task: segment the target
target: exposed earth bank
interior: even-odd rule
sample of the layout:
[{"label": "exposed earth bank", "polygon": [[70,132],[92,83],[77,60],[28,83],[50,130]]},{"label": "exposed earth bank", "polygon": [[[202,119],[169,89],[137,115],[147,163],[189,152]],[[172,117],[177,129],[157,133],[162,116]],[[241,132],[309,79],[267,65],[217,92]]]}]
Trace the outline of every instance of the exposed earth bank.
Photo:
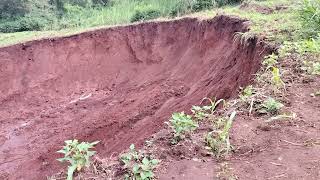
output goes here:
[{"label": "exposed earth bank", "polygon": [[186,110],[190,109],[191,105],[196,104],[204,97],[229,98],[236,94],[239,87],[247,85],[255,72],[259,69],[262,57],[270,51],[268,47],[256,38],[251,39],[246,45],[234,39],[235,32],[244,32],[248,30],[247,21],[233,17],[223,16],[217,16],[213,19],[207,20],[201,20],[194,18],[185,18],[171,21],[153,22],[103,29],[63,38],[46,39],[0,48],[0,179],[44,179],[63,167],[55,160],[60,156],[55,152],[60,149],[64,141],[75,138],[86,141],[100,140],[97,150],[99,156],[109,156],[114,152],[118,152],[126,148],[132,143],[141,143],[145,138],[158,131],[173,112]]}]

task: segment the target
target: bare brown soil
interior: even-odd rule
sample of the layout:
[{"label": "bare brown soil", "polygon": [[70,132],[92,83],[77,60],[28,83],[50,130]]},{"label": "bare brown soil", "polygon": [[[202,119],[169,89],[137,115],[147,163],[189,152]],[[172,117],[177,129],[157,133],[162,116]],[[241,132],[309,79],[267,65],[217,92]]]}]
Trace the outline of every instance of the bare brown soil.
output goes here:
[{"label": "bare brown soil", "polygon": [[[255,180],[280,179],[283,180],[316,180],[320,178],[320,159],[319,155],[320,151],[320,96],[309,95],[320,89],[320,78],[310,78],[303,77],[290,85],[288,92],[285,112],[295,112],[298,116],[293,119],[281,119],[270,122],[266,122],[271,117],[265,116],[248,116],[246,112],[239,113],[233,125],[231,136],[231,143],[234,147],[234,151],[231,156],[224,159],[209,158],[203,148],[205,145],[203,139],[204,133],[208,132],[210,126],[202,125],[202,130],[198,130],[189,141],[183,143],[178,146],[169,148],[164,145],[169,140],[161,141],[164,137],[170,137],[169,133],[158,133],[155,139],[156,145],[156,149],[170,149],[166,151],[160,150],[159,153],[165,167],[159,170],[159,179],[165,180],[174,179],[201,180],[224,179]],[[226,162],[228,166],[223,166]]]},{"label": "bare brown soil", "polygon": [[99,156],[108,156],[115,152],[119,152],[126,148],[132,143],[142,143],[144,139],[161,129],[163,125],[172,112],[186,110],[200,101],[204,97],[229,98],[236,94],[239,86],[245,86],[259,68],[261,58],[269,51],[264,44],[253,38],[247,47],[243,47],[239,42],[234,42],[233,33],[247,31],[245,20],[224,16],[218,16],[210,20],[200,20],[193,18],[186,18],[174,21],[154,22],[98,30],[69,37],[39,40],[0,49],[0,179],[42,179],[53,174],[64,167],[55,160],[60,156],[55,152],[63,146],[63,141],[74,138],[87,141],[100,140],[97,150]]}]

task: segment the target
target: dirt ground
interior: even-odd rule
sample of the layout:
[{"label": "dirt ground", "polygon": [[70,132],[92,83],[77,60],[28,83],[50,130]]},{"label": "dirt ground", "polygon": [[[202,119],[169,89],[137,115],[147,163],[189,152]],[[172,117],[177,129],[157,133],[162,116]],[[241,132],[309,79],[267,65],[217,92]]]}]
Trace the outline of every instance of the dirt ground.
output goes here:
[{"label": "dirt ground", "polygon": [[[282,120],[265,123],[268,117],[250,117],[246,114],[239,114],[232,128],[231,143],[234,145],[235,151],[232,156],[224,160],[214,160],[205,156],[198,156],[191,155],[194,150],[190,152],[183,150],[184,153],[189,155],[185,160],[173,159],[168,160],[165,170],[161,171],[159,178],[164,180],[171,179],[199,179],[203,180],[222,179],[235,179],[256,180],[269,179],[316,180],[320,178],[320,159],[319,155],[320,151],[320,96],[314,97],[310,95],[320,89],[320,77],[317,78],[312,78],[311,82],[306,83],[299,81],[292,84],[288,89],[288,96],[286,104],[286,111],[296,113],[296,118],[291,120]],[[227,162],[227,166],[222,165]]]},{"label": "dirt ground", "polygon": [[[148,137],[161,129],[164,123],[173,111],[180,111],[189,109],[192,105],[197,103],[204,97],[230,98],[236,95],[239,87],[247,85],[259,68],[261,58],[269,52],[269,48],[257,39],[253,39],[246,48],[234,39],[234,33],[247,31],[246,21],[234,17],[218,16],[210,20],[200,20],[193,18],[186,18],[172,21],[154,22],[104,29],[63,38],[45,39],[7,47],[0,49],[0,173],[1,179],[42,179],[55,173],[64,167],[56,159],[60,156],[55,152],[60,149],[65,140],[74,138],[86,141],[101,140],[96,149],[100,157],[108,156],[115,152],[119,152],[125,149],[132,143],[141,144]],[[253,135],[248,132],[247,136]]]}]

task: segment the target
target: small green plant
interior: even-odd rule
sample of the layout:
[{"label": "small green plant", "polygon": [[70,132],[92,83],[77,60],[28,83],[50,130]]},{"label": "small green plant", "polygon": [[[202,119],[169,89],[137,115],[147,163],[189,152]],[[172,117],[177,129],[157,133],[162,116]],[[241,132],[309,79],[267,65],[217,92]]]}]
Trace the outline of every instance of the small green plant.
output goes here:
[{"label": "small green plant", "polygon": [[204,106],[192,106],[191,110],[193,114],[194,117],[199,120],[202,120],[208,117],[209,115],[214,113],[218,105],[221,103],[225,104],[225,100],[221,99],[220,98],[217,102],[215,99],[213,100],[209,98],[205,98],[201,101],[208,100],[210,103],[210,105]]},{"label": "small green plant", "polygon": [[251,115],[253,110],[258,101],[259,103],[259,96],[261,95],[260,92],[251,85],[249,86],[248,86],[240,93],[239,97],[242,103],[246,106],[248,105],[249,107],[249,115]]},{"label": "small green plant", "polygon": [[174,137],[172,143],[175,144],[179,141],[183,139],[184,139],[186,134],[191,132],[197,129],[198,127],[198,126],[197,122],[193,121],[191,116],[184,113],[185,112],[181,112],[179,113],[173,113],[171,118],[168,123],[171,128],[173,129],[174,133]]},{"label": "small green plant", "polygon": [[240,94],[239,97],[242,101],[247,101],[247,99],[248,99],[254,95],[255,91],[252,85],[250,85],[245,88],[243,90]]},{"label": "small green plant", "polygon": [[281,77],[280,70],[280,69],[276,67],[272,67],[272,72],[271,70],[272,75],[272,79],[271,80],[272,84],[274,85],[278,88],[285,87],[285,83],[283,81]]},{"label": "small green plant", "polygon": [[266,56],[262,64],[265,66],[266,66],[266,68],[267,70],[275,66],[278,62],[279,56],[278,56],[273,53],[270,55]]},{"label": "small green plant", "polygon": [[205,138],[206,148],[207,149],[213,152],[215,156],[219,158],[220,157],[227,154],[231,151],[231,145],[229,139],[229,135],[231,127],[236,115],[236,114],[235,110],[228,118],[220,118],[218,124],[217,122],[214,126],[215,130],[206,134]]},{"label": "small green plant", "polygon": [[89,167],[90,165],[90,157],[94,155],[96,151],[91,151],[90,149],[94,148],[95,145],[99,143],[99,141],[96,141],[91,143],[85,142],[81,142],[81,144],[78,140],[74,139],[76,140],[69,140],[65,141],[65,146],[60,150],[56,152],[64,154],[63,158],[56,159],[61,162],[65,162],[66,161],[70,163],[70,166],[68,166],[67,179],[68,180],[72,180],[73,178],[73,174],[76,170],[79,171],[84,167]]},{"label": "small green plant", "polygon": [[132,144],[128,153],[123,154],[119,157],[121,161],[124,165],[125,170],[126,168],[127,174],[125,174],[125,179],[128,180],[150,180],[154,178],[154,174],[153,171],[158,164],[160,162],[156,159],[154,159],[145,155],[142,151],[137,152],[135,148],[134,144]]},{"label": "small green plant", "polygon": [[203,98],[202,103],[204,100],[208,100],[210,103],[211,104],[206,107],[209,108],[210,108],[211,114],[213,114],[218,106],[218,105],[222,103],[224,107],[225,103],[225,100],[224,99],[220,99],[216,101],[216,99],[212,100],[212,99],[205,97],[207,98]]},{"label": "small green plant", "polygon": [[273,115],[278,114],[282,107],[284,107],[284,105],[273,98],[270,97],[262,103],[259,112],[265,114],[265,113],[269,113]]},{"label": "small green plant", "polygon": [[195,118],[199,120],[202,120],[206,118],[211,114],[208,111],[212,108],[209,106],[192,106],[191,110]]},{"label": "small green plant", "polygon": [[301,55],[304,55],[310,53],[319,54],[320,52],[320,34],[318,34],[317,38],[312,38],[295,43],[296,47],[296,51]]}]

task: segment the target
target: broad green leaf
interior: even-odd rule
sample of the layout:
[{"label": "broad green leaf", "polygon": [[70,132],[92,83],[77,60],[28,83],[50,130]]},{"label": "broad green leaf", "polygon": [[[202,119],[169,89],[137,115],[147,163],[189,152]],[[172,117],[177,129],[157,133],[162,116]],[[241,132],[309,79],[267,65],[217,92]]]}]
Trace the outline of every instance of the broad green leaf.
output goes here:
[{"label": "broad green leaf", "polygon": [[132,171],[133,169],[133,173],[135,173],[135,174],[139,171],[139,167],[140,168],[138,164],[134,164]]},{"label": "broad green leaf", "polygon": [[141,164],[141,169],[144,171],[150,170],[150,168],[151,170],[150,165],[147,165],[143,164],[142,166]]},{"label": "broad green leaf", "polygon": [[151,162],[153,165],[156,165],[160,162],[156,159],[152,159]]},{"label": "broad green leaf", "polygon": [[151,171],[148,171],[144,172],[144,175],[146,176],[147,180],[148,178],[152,178],[154,175],[155,174]]},{"label": "broad green leaf", "polygon": [[142,180],[145,180],[149,177],[144,173],[146,172],[140,172],[140,175]]},{"label": "broad green leaf", "polygon": [[145,165],[149,165],[149,161],[147,157],[144,157],[142,161],[143,164]]}]

